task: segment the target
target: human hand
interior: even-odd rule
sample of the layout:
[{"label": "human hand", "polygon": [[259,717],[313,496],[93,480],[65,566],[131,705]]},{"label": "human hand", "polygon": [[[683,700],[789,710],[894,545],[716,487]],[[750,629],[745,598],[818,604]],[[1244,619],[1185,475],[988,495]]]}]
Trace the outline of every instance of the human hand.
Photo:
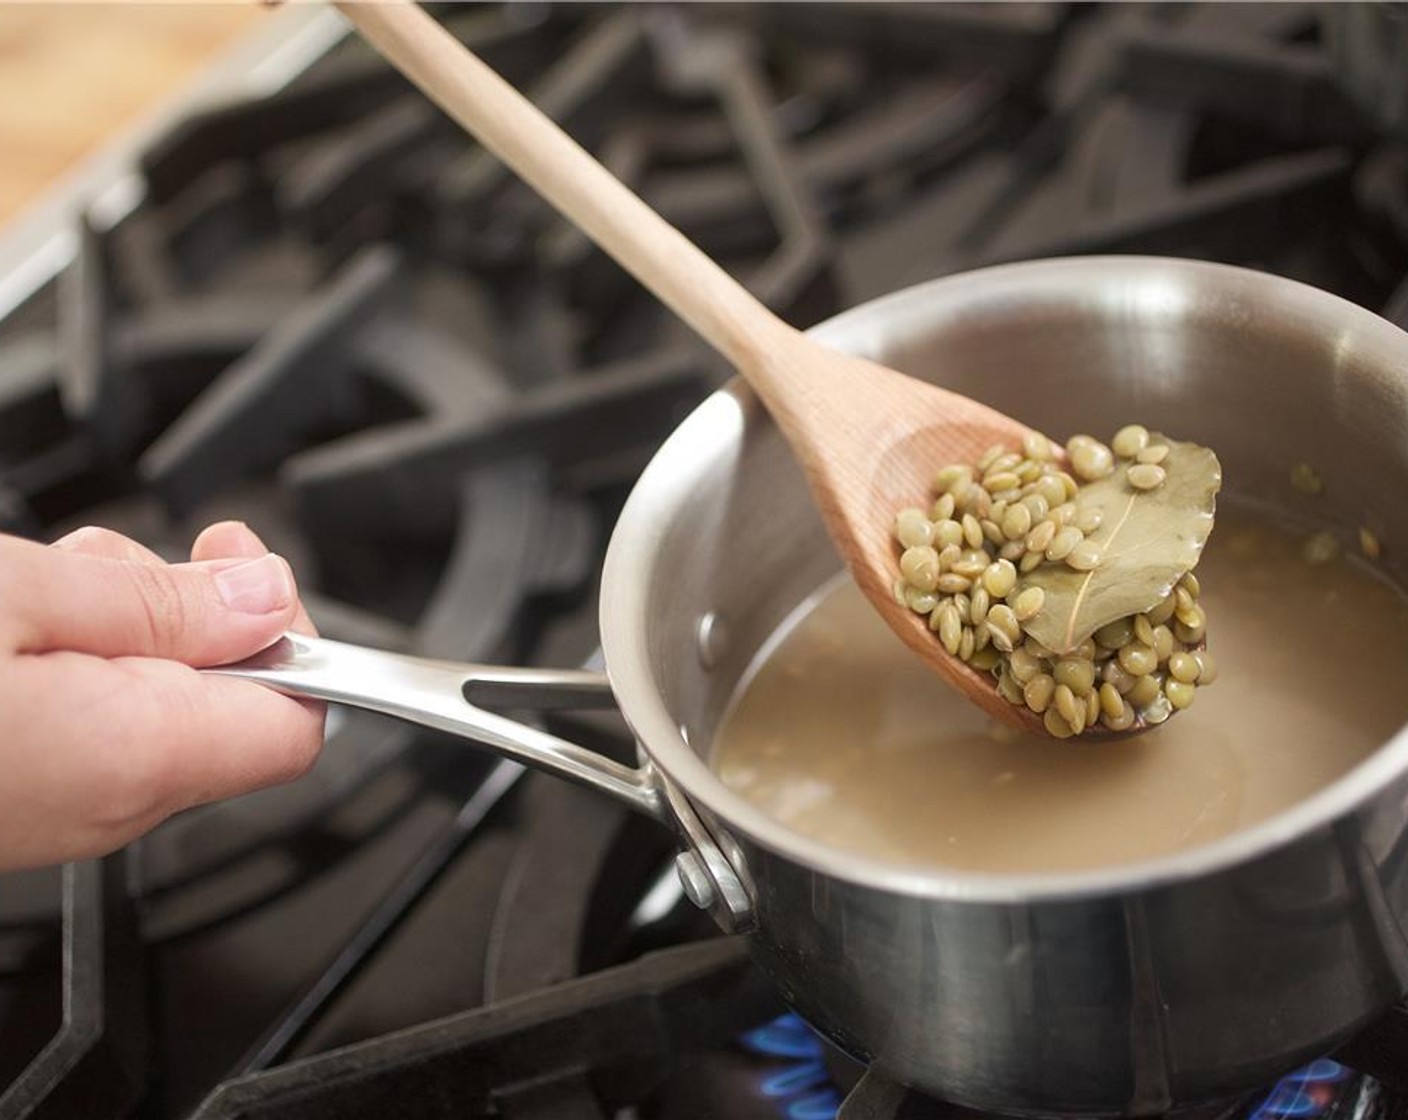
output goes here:
[{"label": "human hand", "polygon": [[267,646],[288,628],[312,634],[288,565],[239,522],[224,522],[205,529],[192,547],[192,563],[170,565],[142,545],[108,529],[82,528],[49,547],[0,534],[0,870],[98,855],[116,849],[181,809],[293,779],[310,768],[322,743],[323,705],[291,699],[253,683],[199,673],[195,669],[240,660]]}]

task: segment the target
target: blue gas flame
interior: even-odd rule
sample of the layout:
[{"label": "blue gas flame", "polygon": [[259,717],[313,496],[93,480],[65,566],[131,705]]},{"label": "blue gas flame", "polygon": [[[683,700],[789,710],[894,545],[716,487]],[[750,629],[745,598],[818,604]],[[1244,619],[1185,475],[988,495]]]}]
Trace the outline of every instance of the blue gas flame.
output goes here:
[{"label": "blue gas flame", "polygon": [[1347,1068],[1328,1058],[1321,1058],[1279,1081],[1264,1100],[1249,1115],[1247,1120],[1295,1120],[1322,1115],[1327,1109],[1332,1096],[1328,1091],[1329,1087],[1346,1079],[1351,1074]]},{"label": "blue gas flame", "polygon": [[779,1115],[789,1120],[835,1120],[841,1103],[841,1096],[825,1065],[822,1044],[809,1026],[795,1014],[787,1013],[741,1036],[740,1042],[755,1053],[786,1060],[782,1068],[763,1079],[760,1085],[761,1092],[779,1106]]},{"label": "blue gas flame", "polygon": [[[754,1053],[782,1060],[783,1064],[759,1083],[760,1092],[778,1106],[778,1115],[786,1120],[835,1120],[843,1100],[826,1067],[822,1042],[809,1025],[797,1015],[789,1012],[740,1036],[742,1045]],[[1351,1070],[1328,1058],[1320,1058],[1280,1080],[1260,1103],[1246,1115],[1246,1120],[1311,1120],[1324,1114],[1334,1099],[1333,1087],[1351,1076]]]}]

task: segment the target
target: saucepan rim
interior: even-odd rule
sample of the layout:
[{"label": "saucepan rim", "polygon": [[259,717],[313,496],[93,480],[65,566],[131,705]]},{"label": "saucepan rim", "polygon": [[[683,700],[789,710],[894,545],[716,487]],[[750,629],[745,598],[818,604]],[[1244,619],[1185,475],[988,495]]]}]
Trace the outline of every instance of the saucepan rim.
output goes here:
[{"label": "saucepan rim", "polygon": [[[1210,874],[1257,859],[1350,814],[1408,769],[1408,725],[1349,771],[1309,797],[1263,821],[1212,842],[1158,858],[1085,871],[1046,873],[993,873],[909,867],[834,848],[793,831],[727,787],[689,745],[657,688],[645,638],[648,621],[644,602],[650,569],[663,532],[660,509],[672,508],[687,487],[678,464],[697,461],[699,448],[742,437],[744,417],[757,409],[749,389],[737,380],[707,398],[667,439],[632,491],[609,542],[602,583],[601,638],[608,673],[623,715],[654,764],[697,805],[703,807],[728,828],[765,849],[826,875],[875,889],[919,897],[998,903],[1124,895]],[[932,320],[934,304],[948,300],[991,309],[1034,290],[1066,291],[1099,273],[1101,282],[1137,282],[1158,299],[1160,283],[1167,282],[1169,298],[1177,298],[1178,283],[1196,282],[1203,290],[1269,289],[1283,312],[1339,331],[1335,344],[1401,354],[1402,367],[1408,372],[1408,335],[1372,312],[1323,290],[1285,278],[1238,267],[1179,258],[1130,255],[1053,258],[1001,265],[927,281],[859,305],[810,329],[814,337],[876,358],[868,348],[867,324],[881,325],[887,347],[901,349]]]}]

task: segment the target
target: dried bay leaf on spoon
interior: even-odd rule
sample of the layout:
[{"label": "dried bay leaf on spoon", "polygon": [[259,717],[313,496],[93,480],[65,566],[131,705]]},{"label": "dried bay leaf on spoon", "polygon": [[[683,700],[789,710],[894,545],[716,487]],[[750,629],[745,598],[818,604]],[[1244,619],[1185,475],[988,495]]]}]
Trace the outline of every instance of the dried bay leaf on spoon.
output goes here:
[{"label": "dried bay leaf on spoon", "polygon": [[1177,580],[1197,564],[1214,522],[1216,496],[1221,486],[1221,465],[1211,449],[1153,434],[1150,442],[1166,442],[1171,450],[1162,463],[1167,478],[1156,490],[1138,492],[1126,479],[1126,465],[1120,465],[1107,477],[1082,486],[1073,501],[1079,511],[1099,509],[1102,524],[1085,538],[1101,550],[1100,562],[1092,571],[1077,571],[1062,565],[1044,564],[1019,578],[1018,591],[1039,586],[1045,593],[1044,607],[1023,629],[1053,653],[1068,653],[1105,624],[1153,608],[1169,594]]}]

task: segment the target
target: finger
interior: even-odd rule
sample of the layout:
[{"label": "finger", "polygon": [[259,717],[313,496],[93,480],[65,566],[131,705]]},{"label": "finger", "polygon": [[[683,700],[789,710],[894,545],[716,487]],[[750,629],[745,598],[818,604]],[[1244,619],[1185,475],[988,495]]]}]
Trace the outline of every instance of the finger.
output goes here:
[{"label": "finger", "polygon": [[[198,562],[240,557],[256,558],[270,551],[260,537],[242,521],[224,521],[207,526],[197,537],[192,546],[191,559]],[[300,601],[295,619],[289,630],[316,637],[317,631]]]},{"label": "finger", "polygon": [[256,558],[270,551],[260,537],[243,522],[229,520],[209,525],[198,534],[192,546],[191,559],[196,562],[237,557]]},{"label": "finger", "polygon": [[125,535],[104,527],[94,526],[84,526],[69,533],[53,542],[51,547],[94,557],[148,564],[164,564],[165,560],[152,550]]},{"label": "finger", "polygon": [[236,559],[177,565],[152,565],[88,556],[9,537],[0,537],[0,643],[22,653],[67,649],[105,657],[140,656],[171,658],[195,665],[210,665],[241,659],[268,645],[293,621],[297,611],[296,587],[287,563],[272,553],[258,559]]},{"label": "finger", "polygon": [[56,695],[65,701],[37,708],[27,717],[26,732],[35,741],[53,744],[53,750],[20,752],[7,776],[31,792],[0,824],[0,852],[10,862],[39,863],[108,851],[146,831],[173,812],[201,803],[250,791],[298,777],[313,764],[322,741],[323,713],[248,682],[212,676],[170,660],[138,658],[101,659],[68,651],[14,658],[0,684],[0,696]]}]

